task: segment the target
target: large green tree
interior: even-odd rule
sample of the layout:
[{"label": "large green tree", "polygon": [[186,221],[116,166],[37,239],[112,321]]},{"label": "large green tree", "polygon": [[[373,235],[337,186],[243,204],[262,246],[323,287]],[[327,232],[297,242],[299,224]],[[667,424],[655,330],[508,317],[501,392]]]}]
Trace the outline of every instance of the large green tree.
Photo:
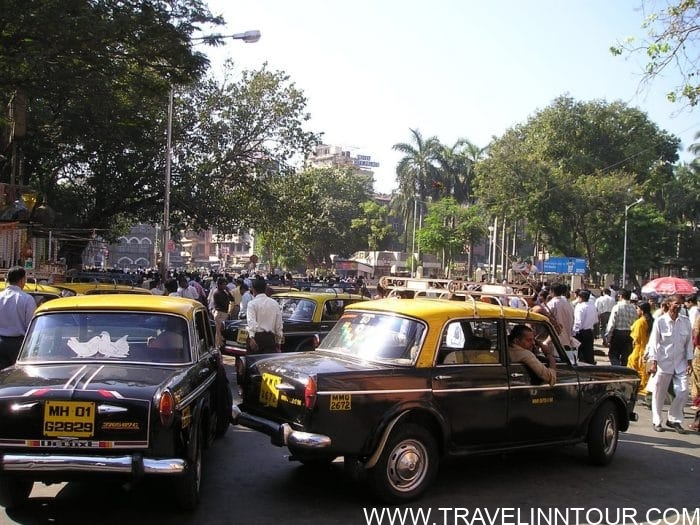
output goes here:
[{"label": "large green tree", "polygon": [[262,240],[266,257],[285,269],[291,269],[303,263],[308,268],[316,268],[324,263],[329,267],[331,263],[331,255],[349,256],[355,251],[366,248],[367,238],[351,227],[354,220],[360,218],[363,213],[362,204],[369,199],[372,189],[372,179],[347,168],[334,167],[330,168],[310,168],[274,178],[271,182],[271,194],[276,201],[273,206],[278,218],[255,227]]},{"label": "large green tree", "polygon": [[[173,133],[172,202],[171,222],[175,231],[186,228],[203,229],[212,226],[219,231],[234,231],[242,227],[267,230],[287,221],[287,215],[293,215],[293,207],[279,207],[279,182],[294,172],[293,163],[310,151],[318,141],[318,136],[303,129],[310,116],[306,111],[306,98],[284,72],[268,70],[267,66],[237,74],[233,62],[224,66],[226,73],[222,79],[208,78],[191,89],[178,94],[175,105],[177,117]],[[159,204],[160,185],[153,185],[155,204]],[[156,219],[163,210],[156,206],[152,211],[152,219]]]},{"label": "large green tree", "polygon": [[629,270],[648,268],[655,264],[668,239],[662,188],[673,179],[673,164],[678,158],[679,139],[658,128],[644,113],[621,102],[608,103],[603,101],[578,102],[569,97],[560,97],[544,110],[539,111],[523,124],[516,125],[491,144],[489,157],[477,165],[475,184],[477,198],[492,214],[508,221],[525,218],[528,232],[543,242],[552,254],[587,257],[592,272],[613,272],[622,267],[624,208],[640,196],[645,196],[647,202],[630,210],[629,225],[630,244],[645,246],[628,259]]},{"label": "large green tree", "polygon": [[486,216],[478,206],[459,204],[452,196],[431,202],[428,207],[428,212],[424,220],[422,228],[417,232],[417,239],[422,251],[435,253],[441,256],[443,268],[450,268],[456,256],[467,252],[474,241],[483,238],[487,229]]},{"label": "large green tree", "polygon": [[[56,211],[54,232],[79,232],[94,228],[107,233],[122,221],[133,220],[154,196],[142,190],[163,174],[165,116],[170,85],[195,82],[206,70],[208,62],[203,54],[194,50],[190,36],[224,22],[213,16],[201,0],[126,1],[122,0],[68,0],[60,2],[49,0],[5,0],[0,11],[0,100],[5,104],[20,101],[14,116],[26,121],[26,128],[12,134],[6,118],[0,122],[7,147],[0,162],[0,179],[30,185],[40,193]],[[88,239],[78,234],[72,241],[64,236],[60,253],[75,264]]]}]

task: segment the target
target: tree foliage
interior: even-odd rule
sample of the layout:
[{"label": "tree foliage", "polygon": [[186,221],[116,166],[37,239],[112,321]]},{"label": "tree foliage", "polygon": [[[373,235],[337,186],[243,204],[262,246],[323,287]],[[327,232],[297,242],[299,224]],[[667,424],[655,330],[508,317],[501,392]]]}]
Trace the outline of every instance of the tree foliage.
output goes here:
[{"label": "tree foliage", "polygon": [[283,268],[291,268],[298,264],[305,263],[307,268],[319,267],[325,261],[327,265],[331,265],[331,253],[346,257],[358,250],[366,247],[367,238],[351,227],[354,220],[360,218],[363,212],[362,204],[370,198],[372,187],[371,179],[355,173],[349,168],[310,168],[271,179],[271,193],[276,201],[274,206],[279,220],[260,225],[257,229],[267,257]]},{"label": "tree foliage", "polygon": [[181,94],[176,105],[177,120],[174,135],[172,182],[172,218],[175,229],[203,229],[212,226],[221,231],[234,231],[242,227],[268,231],[287,219],[279,213],[290,213],[288,208],[277,209],[277,179],[293,172],[292,164],[306,154],[318,141],[317,135],[302,128],[309,118],[304,93],[282,71],[268,71],[266,64],[256,71],[244,71],[235,79],[233,62],[225,65],[227,73],[222,80],[208,78]]},{"label": "tree foliage", "polygon": [[[525,218],[529,234],[542,240],[553,254],[587,257],[592,271],[608,271],[621,267],[622,249],[620,222],[625,206],[642,194],[647,198],[648,206],[645,227],[650,236],[645,238],[647,250],[631,261],[630,269],[650,267],[663,242],[665,225],[662,214],[651,210],[664,184],[673,180],[673,164],[677,159],[679,139],[661,130],[643,113],[620,102],[608,103],[603,101],[577,102],[568,97],[559,97],[548,107],[538,112],[525,123],[511,128],[490,146],[490,156],[477,166],[475,183],[478,200],[494,214],[509,220]],[[637,209],[630,220],[642,213]]]},{"label": "tree foliage", "polygon": [[[38,1],[6,0],[0,13],[0,100],[5,104],[18,98],[27,99],[26,132],[10,135],[6,120],[0,122],[7,144],[12,141],[0,166],[0,179],[11,179],[11,154],[20,155],[24,162],[18,181],[36,188],[57,211],[54,230],[98,229],[107,232],[125,216],[135,217],[154,196],[145,189],[157,178],[162,178],[167,94],[171,83],[185,84],[197,80],[209,66],[206,57],[192,48],[191,34],[224,21],[212,16],[201,0],[135,1],[97,0]],[[71,262],[78,258],[87,240],[79,237],[74,243],[64,239],[62,253]]]},{"label": "tree foliage", "polygon": [[443,267],[449,267],[454,260],[456,255],[466,253],[471,243],[484,237],[487,229],[486,217],[481,209],[477,206],[459,204],[452,196],[431,202],[428,206],[428,212],[424,219],[422,227],[416,235],[421,251],[434,253],[442,255]]},{"label": "tree foliage", "polygon": [[700,100],[700,83],[698,79],[700,72],[700,3],[696,0],[667,0],[664,7],[657,7],[658,2],[642,0],[641,5],[644,16],[642,27],[648,35],[642,39],[631,37],[609,48],[614,55],[626,54],[631,55],[644,54],[647,61],[644,70],[642,82],[649,82],[662,75],[674,67],[682,79],[666,97],[672,102],[681,101],[694,108]]},{"label": "tree foliage", "polygon": [[393,227],[388,222],[389,209],[385,206],[370,200],[361,203],[361,216],[352,220],[351,225],[351,229],[357,231],[360,237],[366,239],[365,245],[372,251],[377,251],[385,249],[388,244],[395,238],[395,232]]}]

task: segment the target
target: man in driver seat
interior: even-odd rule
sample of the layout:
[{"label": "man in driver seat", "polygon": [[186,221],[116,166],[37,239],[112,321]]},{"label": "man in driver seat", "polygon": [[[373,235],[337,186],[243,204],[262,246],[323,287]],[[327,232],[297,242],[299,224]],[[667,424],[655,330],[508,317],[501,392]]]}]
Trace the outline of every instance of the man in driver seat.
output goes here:
[{"label": "man in driver seat", "polygon": [[512,363],[523,363],[539,377],[552,387],[556,382],[556,362],[553,350],[550,350],[546,355],[549,363],[549,367],[545,366],[536,356],[534,352],[535,344],[535,335],[533,330],[528,326],[523,324],[519,324],[513,327],[508,337],[508,352],[509,358]]}]

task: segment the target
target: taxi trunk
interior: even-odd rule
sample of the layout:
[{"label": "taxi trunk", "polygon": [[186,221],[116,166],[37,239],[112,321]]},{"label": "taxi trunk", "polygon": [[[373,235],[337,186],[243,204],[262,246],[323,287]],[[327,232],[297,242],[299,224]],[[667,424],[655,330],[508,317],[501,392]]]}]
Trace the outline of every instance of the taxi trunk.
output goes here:
[{"label": "taxi trunk", "polygon": [[242,411],[280,423],[288,423],[295,428],[302,428],[308,423],[307,416],[315,407],[319,379],[324,382],[323,388],[329,388],[333,382],[333,378],[341,375],[345,377],[357,372],[367,371],[368,363],[349,360],[327,354],[323,352],[315,351],[288,355],[282,354],[251,356],[245,357],[244,373],[239,379],[242,392],[242,402],[239,407]]},{"label": "taxi trunk", "polygon": [[[103,454],[112,452],[119,453],[125,449],[144,449],[149,447],[149,428],[154,424],[151,420],[153,400],[159,387],[174,371],[162,368],[90,363],[77,364],[38,365],[25,368],[10,368],[2,371],[4,387],[0,391],[0,417],[5,422],[0,429],[0,446],[7,451],[22,449],[61,449],[65,453],[80,449],[83,453],[98,449]],[[129,387],[124,387],[125,377],[129,377]],[[26,386],[16,387],[12,384],[21,384]],[[118,379],[121,386],[115,388]]]}]

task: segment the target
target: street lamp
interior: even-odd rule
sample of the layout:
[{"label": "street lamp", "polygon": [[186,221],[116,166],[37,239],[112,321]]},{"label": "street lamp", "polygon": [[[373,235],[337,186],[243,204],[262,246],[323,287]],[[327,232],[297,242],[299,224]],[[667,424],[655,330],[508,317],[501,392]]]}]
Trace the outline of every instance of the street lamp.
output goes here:
[{"label": "street lamp", "polygon": [[627,250],[627,241],[628,219],[628,211],[633,207],[643,202],[644,200],[642,196],[634,202],[630,204],[625,206],[624,219],[624,232],[623,255],[622,278],[622,287],[624,290],[626,283],[626,272]]},{"label": "street lamp", "polygon": [[[172,123],[174,104],[174,86],[171,86],[169,97],[166,148],[165,177],[164,206],[163,229],[163,267],[162,271],[164,281],[167,276],[170,264],[170,253],[169,249],[170,239],[170,226],[169,222],[170,206],[171,171],[172,149]],[[242,40],[246,43],[255,43],[260,39],[261,33],[257,29],[245,32],[228,35],[214,34],[201,37],[192,38],[191,41],[207,42],[216,43],[216,41],[224,39],[233,39]]]}]

